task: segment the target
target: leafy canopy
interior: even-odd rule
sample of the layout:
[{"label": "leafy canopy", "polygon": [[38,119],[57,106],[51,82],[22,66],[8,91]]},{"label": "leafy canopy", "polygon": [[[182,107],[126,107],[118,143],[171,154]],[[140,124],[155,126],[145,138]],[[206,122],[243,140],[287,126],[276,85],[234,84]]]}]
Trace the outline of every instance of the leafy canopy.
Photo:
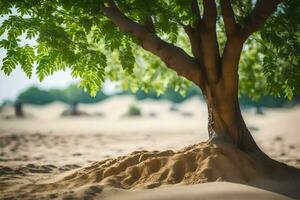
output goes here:
[{"label": "leafy canopy", "polygon": [[[78,1],[66,0],[1,0],[0,5],[0,13],[2,21],[0,28],[0,48],[5,49],[5,55],[2,61],[1,69],[8,75],[19,65],[28,77],[32,76],[33,68],[36,67],[38,77],[41,80],[59,70],[71,69],[73,77],[80,77],[82,87],[88,90],[92,95],[96,94],[105,79],[109,79],[113,81],[119,81],[123,88],[135,91],[140,89],[147,91],[155,89],[159,95],[168,87],[172,87],[183,92],[188,87],[189,83],[186,79],[180,77],[170,70],[156,57],[141,48],[139,42],[126,33],[121,32],[101,11],[106,2],[101,0],[82,0]],[[278,9],[270,18],[262,29],[248,40],[240,61],[240,91],[256,98],[258,94],[270,93],[278,96],[282,94],[291,97],[296,93],[300,94],[300,26],[299,22],[300,16],[300,0],[287,0],[280,4]],[[136,22],[144,23],[150,15],[154,22],[155,30],[161,38],[182,48],[191,55],[191,51],[187,36],[183,33],[182,24],[191,24],[194,17],[190,8],[190,2],[186,0],[117,0],[117,4],[121,11]],[[250,0],[243,1],[232,1],[236,19],[242,23],[242,19],[253,9],[255,1]],[[222,20],[219,16],[217,24],[218,36],[221,50],[226,39]],[[220,13],[219,3],[217,0],[218,12]],[[199,1],[200,9],[203,4]]]}]

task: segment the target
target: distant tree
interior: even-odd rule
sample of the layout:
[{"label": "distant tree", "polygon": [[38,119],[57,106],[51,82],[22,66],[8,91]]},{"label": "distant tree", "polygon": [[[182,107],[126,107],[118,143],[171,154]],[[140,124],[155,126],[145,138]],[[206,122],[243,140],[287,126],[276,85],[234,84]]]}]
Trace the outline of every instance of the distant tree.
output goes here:
[{"label": "distant tree", "polygon": [[14,105],[14,101],[9,99],[5,99],[4,101],[3,99],[2,106],[10,106]]},{"label": "distant tree", "polygon": [[[272,97],[274,96],[265,95],[267,96],[262,96],[258,99],[254,100],[245,95],[242,95],[240,98],[240,104],[245,107],[257,107],[257,106],[261,107],[265,107],[274,108],[283,107],[289,102],[287,98],[283,97],[277,98]],[[295,97],[294,99],[296,99]]]},{"label": "distant tree", "polygon": [[16,99],[20,101],[26,103],[39,105],[43,105],[54,102],[55,101],[60,101],[66,103],[71,104],[75,102],[80,103],[93,103],[98,102],[103,100],[108,97],[101,91],[97,92],[96,96],[95,97],[91,97],[88,93],[84,92],[83,89],[74,84],[72,84],[66,88],[62,89],[56,89],[44,90],[39,88],[35,86],[33,86],[20,93]]},{"label": "distant tree", "polygon": [[149,99],[162,100],[162,99],[171,101],[175,103],[179,103],[182,102],[187,99],[194,96],[201,96],[201,92],[194,84],[186,89],[184,96],[177,91],[176,91],[172,88],[167,88],[164,92],[164,93],[158,96],[156,92],[156,91],[145,92],[142,90],[138,90],[135,94],[136,99],[141,100],[143,100],[149,98]]},{"label": "distant tree", "polygon": [[52,102],[55,100],[52,95],[48,92],[44,90],[40,89],[37,87],[30,87],[25,91],[19,94],[17,98],[17,101],[24,102],[22,103],[27,103],[41,105],[47,104]]},{"label": "distant tree", "polygon": [[[81,85],[95,96],[105,78],[112,80],[121,80],[121,86],[126,89],[150,91],[152,87],[160,95],[168,86],[183,91],[188,87],[188,79],[200,88],[205,98],[208,109],[208,131],[211,142],[219,141],[228,142],[267,166],[279,166],[259,149],[245,123],[241,113],[238,98],[239,90],[256,98],[267,92],[277,96],[283,93],[289,98],[300,91],[300,44],[299,36],[300,0],[294,0],[249,0],[241,1],[219,0],[205,0],[201,1],[193,0],[102,0],[84,0],[78,1],[66,0],[48,1],[12,0],[0,2],[1,14],[10,16],[1,24],[0,33],[8,36],[0,42],[0,47],[7,49],[7,54],[3,61],[2,70],[8,75],[19,64],[28,76],[31,77],[33,64],[37,63],[37,74],[41,80],[55,71],[70,68],[74,77],[81,77]],[[20,45],[19,38],[23,34],[38,41],[36,45]]]},{"label": "distant tree", "polygon": [[93,103],[101,101],[107,98],[107,95],[102,92],[104,91],[98,91],[94,97],[92,97],[81,88],[78,87],[78,85],[73,84],[62,90],[60,91],[63,93],[64,99],[63,101],[69,103],[77,102],[80,103]]},{"label": "distant tree", "polygon": [[78,107],[78,103],[77,102],[73,102],[71,105],[71,115],[79,115]]},{"label": "distant tree", "polygon": [[14,104],[15,112],[15,116],[18,117],[24,117],[25,116],[23,110],[23,103],[19,101],[16,101],[15,106]]},{"label": "distant tree", "polygon": [[129,105],[128,109],[124,116],[129,117],[133,117],[140,116],[142,115],[142,111],[141,111],[140,107],[134,104],[130,104],[132,105]]}]

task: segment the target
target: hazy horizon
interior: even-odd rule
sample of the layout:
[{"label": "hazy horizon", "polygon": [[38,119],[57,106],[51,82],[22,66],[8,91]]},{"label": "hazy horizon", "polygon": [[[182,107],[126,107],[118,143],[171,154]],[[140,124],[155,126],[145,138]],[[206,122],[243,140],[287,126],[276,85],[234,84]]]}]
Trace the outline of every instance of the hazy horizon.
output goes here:
[{"label": "hazy horizon", "polygon": [[25,90],[29,87],[34,85],[44,89],[55,88],[60,88],[67,87],[69,84],[78,82],[80,80],[71,77],[70,72],[69,70],[56,72],[52,76],[46,77],[45,78],[42,82],[39,81],[36,74],[33,74],[31,79],[28,78],[21,69],[15,69],[9,76],[5,75],[3,71],[0,72],[0,103],[4,100],[9,99],[14,100],[20,92],[21,92]]},{"label": "hazy horizon", "polygon": [[[18,68],[12,72],[9,76],[5,75],[3,71],[0,71],[0,102],[3,102],[5,100],[15,100],[19,93],[23,91],[32,86],[36,86],[43,89],[58,88],[58,89],[67,87],[71,84],[79,82],[81,80],[78,78],[72,78],[70,69],[68,69],[65,71],[60,71],[56,72],[52,75],[47,77],[41,82],[39,81],[37,76],[34,72],[30,80],[21,69]],[[106,81],[102,88],[105,93],[110,94],[116,91],[116,84],[108,81]]]}]

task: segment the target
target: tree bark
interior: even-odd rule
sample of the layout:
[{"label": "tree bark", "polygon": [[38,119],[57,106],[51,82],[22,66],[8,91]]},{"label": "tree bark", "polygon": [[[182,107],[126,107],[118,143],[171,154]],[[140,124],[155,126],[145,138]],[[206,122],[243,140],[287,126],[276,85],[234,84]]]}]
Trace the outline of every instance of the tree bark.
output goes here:
[{"label": "tree bark", "polygon": [[208,113],[208,132],[210,141],[215,142],[223,141],[224,142],[229,142],[235,145],[239,148],[244,151],[251,152],[261,152],[250,133],[243,119],[240,108],[237,93],[225,90],[221,82],[218,84],[208,85],[204,93],[207,105]]}]

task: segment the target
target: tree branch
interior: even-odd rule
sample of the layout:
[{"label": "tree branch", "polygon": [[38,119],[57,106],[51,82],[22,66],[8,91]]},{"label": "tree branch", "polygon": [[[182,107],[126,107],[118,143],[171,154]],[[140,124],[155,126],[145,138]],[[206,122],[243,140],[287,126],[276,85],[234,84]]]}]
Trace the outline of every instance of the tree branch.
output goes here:
[{"label": "tree branch", "polygon": [[197,28],[199,27],[199,23],[201,20],[201,15],[198,3],[198,0],[191,0],[191,10],[194,16],[195,20],[194,19],[194,24],[192,24],[193,26]]},{"label": "tree branch", "polygon": [[155,33],[155,29],[153,21],[151,16],[148,16],[145,20],[145,25],[147,28],[151,33]]},{"label": "tree branch", "polygon": [[217,12],[215,0],[203,0],[204,11],[203,16],[203,21],[206,28],[211,29],[214,31],[215,31],[217,15]]},{"label": "tree branch", "polygon": [[184,50],[160,39],[157,35],[152,32],[145,26],[135,22],[123,14],[116,5],[113,0],[109,0],[109,7],[104,7],[103,10],[104,14],[117,26],[123,31],[129,33],[135,37],[141,42],[141,46],[146,50],[151,52],[161,58],[161,59],[167,66],[175,71],[180,75],[185,77],[201,87],[202,81],[200,67],[196,60],[188,55]]},{"label": "tree branch", "polygon": [[[245,26],[240,30],[234,33],[238,33],[230,36],[227,41],[224,50],[222,57],[222,80],[224,84],[227,89],[233,92],[238,92],[238,68],[240,57],[245,40],[253,33],[259,29],[264,24],[270,14],[275,11],[277,6],[282,0],[257,0],[256,4],[254,8],[251,12],[245,19]],[[225,27],[227,31],[232,31],[233,21],[234,18],[232,10],[228,0],[221,0],[222,11],[224,19]]]},{"label": "tree branch", "polygon": [[188,36],[193,54],[200,64],[203,61],[202,56],[201,42],[200,37],[200,29],[201,17],[200,10],[198,4],[198,0],[190,0],[191,6],[191,11],[193,15],[193,20],[192,24],[188,25],[181,24],[184,29],[184,30]]},{"label": "tree branch", "polygon": [[243,41],[237,37],[238,31],[239,31],[239,27],[235,20],[233,11],[230,0],[221,0],[220,2],[221,6],[221,10],[224,22],[225,27],[225,31],[227,38],[226,44],[224,50],[221,61],[222,71],[221,81],[227,89],[227,91],[231,91],[237,93],[238,89],[238,66],[241,53],[243,45]]},{"label": "tree branch", "polygon": [[201,43],[203,50],[203,56],[204,64],[207,76],[207,80],[210,82],[217,82],[219,78],[219,68],[220,60],[219,49],[217,39],[216,28],[217,12],[215,0],[203,0],[204,11],[203,15],[201,33],[200,32]]},{"label": "tree branch", "polygon": [[186,33],[187,34],[190,41],[190,45],[191,45],[192,52],[194,56],[198,61],[200,63],[202,59],[201,53],[202,51],[201,46],[201,42],[199,37],[196,32],[197,31],[190,26],[188,25],[183,27]]},{"label": "tree branch", "polygon": [[192,24],[188,25],[183,24],[179,22],[179,23],[183,28],[187,35],[189,39],[192,52],[194,56],[201,65],[203,65],[202,52],[201,42],[200,35],[200,30],[201,16],[200,11],[197,0],[190,0],[191,6],[191,11],[193,14],[194,15]]},{"label": "tree branch", "polygon": [[242,30],[242,36],[244,39],[245,40],[253,33],[257,31],[265,22],[270,15],[276,10],[277,6],[282,0],[257,0],[257,1],[254,8],[251,12],[245,19],[245,25],[243,29]]},{"label": "tree branch", "polygon": [[227,40],[222,57],[221,61],[222,71],[221,81],[222,81],[225,87],[228,91],[231,91],[237,93],[238,91],[238,69],[240,57],[242,50],[243,46],[243,42],[240,38],[236,37],[231,38],[233,39]]},{"label": "tree branch", "polygon": [[221,0],[220,2],[221,6],[221,10],[223,17],[225,27],[225,31],[227,36],[227,38],[233,35],[237,32],[238,26],[238,25],[235,20],[234,15],[234,13],[231,4],[230,0]]}]

